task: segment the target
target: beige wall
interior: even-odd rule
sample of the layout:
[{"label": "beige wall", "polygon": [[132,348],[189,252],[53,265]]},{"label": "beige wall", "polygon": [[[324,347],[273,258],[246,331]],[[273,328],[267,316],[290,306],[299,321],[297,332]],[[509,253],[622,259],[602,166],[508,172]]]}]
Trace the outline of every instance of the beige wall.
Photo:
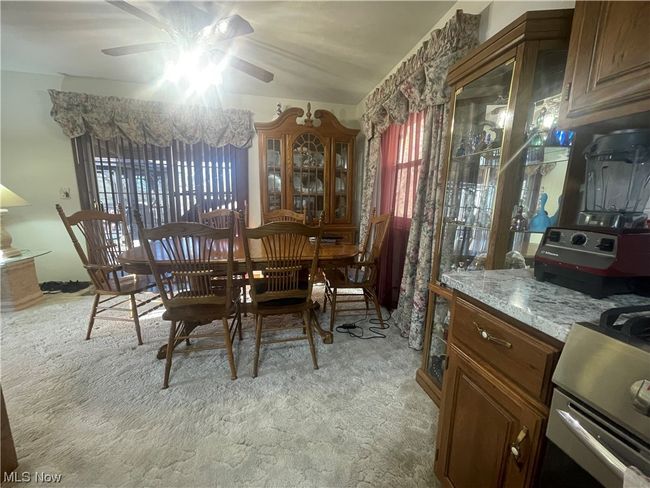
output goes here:
[{"label": "beige wall", "polygon": [[[175,102],[181,103],[180,95],[171,91],[153,90],[144,85],[89,78],[32,74],[2,71],[2,109],[0,181],[31,203],[28,207],[12,209],[4,220],[14,239],[15,247],[22,248],[52,250],[50,254],[37,259],[38,281],[63,280],[83,280],[87,279],[54,208],[55,203],[60,203],[68,213],[80,209],[70,142],[49,115],[51,105],[47,91],[50,88],[96,94]],[[297,106],[305,108],[308,101],[244,95],[225,95],[220,102],[225,108],[241,108],[253,111],[255,121],[270,121],[274,114],[278,102],[284,107]],[[249,153],[249,201],[251,225],[256,225],[260,222],[259,165],[256,137]],[[312,111],[320,108],[332,111],[346,126],[359,127],[355,115],[355,106],[312,101]],[[70,188],[72,199],[62,200],[59,195],[60,188]],[[216,104],[217,100],[204,100],[203,103]]]}]

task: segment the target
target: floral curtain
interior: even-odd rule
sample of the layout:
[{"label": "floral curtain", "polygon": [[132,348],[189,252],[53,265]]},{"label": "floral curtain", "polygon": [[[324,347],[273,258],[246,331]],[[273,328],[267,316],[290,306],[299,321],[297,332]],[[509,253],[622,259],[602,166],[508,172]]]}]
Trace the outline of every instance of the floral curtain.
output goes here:
[{"label": "floral curtain", "polygon": [[374,199],[373,193],[380,160],[381,134],[393,123],[404,123],[410,113],[427,109],[423,142],[423,157],[418,186],[418,192],[409,237],[400,292],[400,299],[394,317],[404,336],[409,338],[409,346],[421,350],[427,297],[427,286],[431,273],[435,216],[440,210],[443,191],[440,187],[440,170],[445,158],[446,135],[450,125],[449,114],[450,87],[445,83],[448,69],[478,43],[480,15],[464,14],[461,10],[441,29],[435,30],[412,57],[407,60],[369,96],[366,102],[366,111],[362,117],[362,126],[367,139],[365,172],[363,185],[360,223],[361,235],[365,233]]},{"label": "floral curtain", "polygon": [[246,110],[222,109],[213,107],[165,104],[157,102],[49,90],[52,105],[51,116],[62,128],[65,135],[73,139],[86,133],[102,140],[110,140],[117,136],[123,136],[138,144],[148,143],[163,147],[170,146],[174,139],[187,144],[203,142],[215,147],[221,147],[230,144],[239,148],[249,147],[255,131],[252,112]]}]

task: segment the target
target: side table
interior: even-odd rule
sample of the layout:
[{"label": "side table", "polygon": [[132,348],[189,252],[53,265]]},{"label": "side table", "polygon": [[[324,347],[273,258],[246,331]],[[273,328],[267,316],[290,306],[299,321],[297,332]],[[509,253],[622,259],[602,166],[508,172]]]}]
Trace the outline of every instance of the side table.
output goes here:
[{"label": "side table", "polygon": [[39,286],[35,268],[34,258],[50,253],[50,251],[36,251],[24,250],[21,255],[5,259],[0,261],[0,276],[1,296],[0,307],[2,311],[14,311],[24,309],[37,303],[44,298]]}]

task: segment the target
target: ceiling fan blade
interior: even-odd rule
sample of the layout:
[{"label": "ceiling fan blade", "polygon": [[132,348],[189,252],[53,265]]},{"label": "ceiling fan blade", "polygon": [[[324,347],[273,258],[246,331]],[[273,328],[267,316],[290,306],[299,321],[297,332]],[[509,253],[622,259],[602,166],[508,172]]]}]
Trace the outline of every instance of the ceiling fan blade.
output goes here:
[{"label": "ceiling fan blade", "polygon": [[148,23],[160,29],[165,31],[169,31],[169,26],[163,22],[144,11],[127,2],[123,0],[104,0],[108,3],[130,14],[135,16]]},{"label": "ceiling fan blade", "polygon": [[169,42],[153,42],[151,43],[146,43],[136,44],[105,49],[102,49],[102,52],[107,55],[114,56],[121,56],[169,49],[175,46]]},{"label": "ceiling fan blade", "polygon": [[208,43],[229,39],[230,39],[255,32],[250,23],[240,16],[235,14],[217,20],[199,31],[199,38]]},{"label": "ceiling fan blade", "polygon": [[229,66],[245,73],[263,82],[268,83],[274,79],[274,74],[241,58],[235,56],[229,55],[225,52],[220,50],[213,50],[212,52],[220,54],[224,56],[228,56],[228,62]]}]

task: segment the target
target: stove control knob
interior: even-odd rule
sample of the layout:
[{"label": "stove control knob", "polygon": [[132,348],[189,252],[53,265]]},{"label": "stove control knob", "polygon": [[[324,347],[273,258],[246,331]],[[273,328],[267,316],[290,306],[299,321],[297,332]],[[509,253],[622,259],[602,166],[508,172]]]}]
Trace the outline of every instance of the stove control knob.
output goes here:
[{"label": "stove control knob", "polygon": [[645,416],[650,416],[650,380],[644,380],[640,380],[633,383],[630,388],[630,392],[632,397],[632,403],[635,409]]}]

